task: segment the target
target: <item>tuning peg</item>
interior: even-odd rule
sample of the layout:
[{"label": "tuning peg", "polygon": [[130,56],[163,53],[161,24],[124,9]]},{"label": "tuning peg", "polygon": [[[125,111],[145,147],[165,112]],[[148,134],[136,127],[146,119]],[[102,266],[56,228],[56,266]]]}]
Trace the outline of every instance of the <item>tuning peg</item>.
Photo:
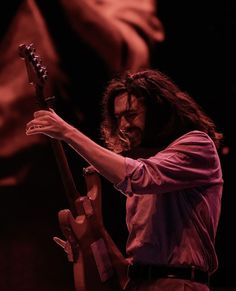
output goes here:
[{"label": "tuning peg", "polygon": [[35,65],[36,65],[40,63],[40,59],[38,55],[34,55],[32,60]]},{"label": "tuning peg", "polygon": [[48,75],[46,74],[45,74],[41,77],[43,81],[46,81],[48,79]]},{"label": "tuning peg", "polygon": [[27,47],[27,49],[34,53],[35,51],[36,53],[36,50],[33,43],[30,43]]},{"label": "tuning peg", "polygon": [[18,48],[18,52],[20,57],[23,58],[24,58],[25,54],[26,45],[24,44],[20,44]]}]

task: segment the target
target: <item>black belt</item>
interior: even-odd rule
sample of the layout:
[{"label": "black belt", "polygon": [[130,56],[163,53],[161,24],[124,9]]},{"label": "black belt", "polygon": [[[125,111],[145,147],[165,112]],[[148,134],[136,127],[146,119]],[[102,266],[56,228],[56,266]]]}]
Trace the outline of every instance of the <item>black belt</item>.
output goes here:
[{"label": "black belt", "polygon": [[209,274],[195,266],[171,266],[155,265],[151,265],[135,264],[133,265],[129,265],[128,270],[128,276],[132,281],[137,282],[141,282],[149,280],[156,280],[162,278],[170,278],[188,280],[194,281],[199,283],[208,284],[209,284]]}]

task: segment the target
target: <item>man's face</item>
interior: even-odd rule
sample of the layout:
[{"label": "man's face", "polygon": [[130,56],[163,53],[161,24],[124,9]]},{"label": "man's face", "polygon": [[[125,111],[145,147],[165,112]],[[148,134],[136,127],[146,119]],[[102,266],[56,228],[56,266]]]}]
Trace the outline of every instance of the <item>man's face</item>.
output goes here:
[{"label": "man's face", "polygon": [[136,147],[141,143],[143,135],[145,124],[146,109],[142,102],[133,95],[131,97],[130,104],[128,101],[128,96],[126,93],[116,97],[114,101],[114,111],[115,117],[117,121],[118,132],[121,139],[127,140],[130,148]]}]

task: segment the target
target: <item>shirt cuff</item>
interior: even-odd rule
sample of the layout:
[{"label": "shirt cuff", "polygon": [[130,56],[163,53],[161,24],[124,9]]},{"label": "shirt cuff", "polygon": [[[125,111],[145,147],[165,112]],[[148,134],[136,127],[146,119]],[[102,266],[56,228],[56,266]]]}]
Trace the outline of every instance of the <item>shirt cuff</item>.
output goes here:
[{"label": "shirt cuff", "polygon": [[128,196],[132,196],[133,194],[131,182],[131,177],[134,171],[140,164],[140,162],[136,160],[129,158],[126,157],[125,160],[125,171],[126,171],[124,180],[123,180],[113,186],[117,189],[117,190]]}]

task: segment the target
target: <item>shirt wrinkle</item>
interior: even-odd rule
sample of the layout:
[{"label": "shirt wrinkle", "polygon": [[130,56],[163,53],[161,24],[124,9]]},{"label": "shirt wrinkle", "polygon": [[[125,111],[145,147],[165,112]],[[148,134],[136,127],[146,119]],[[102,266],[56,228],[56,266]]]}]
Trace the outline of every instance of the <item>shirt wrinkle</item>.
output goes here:
[{"label": "shirt wrinkle", "polygon": [[193,131],[184,135],[173,142],[166,148],[150,158],[134,160],[130,158],[125,158],[126,168],[126,178],[116,185],[117,189],[127,195],[126,210],[126,220],[129,232],[129,237],[127,243],[127,255],[135,262],[158,264],[194,264],[208,271],[213,272],[217,269],[218,263],[217,257],[214,247],[214,242],[219,219],[223,180],[218,154],[213,142],[206,134],[199,131]]}]

